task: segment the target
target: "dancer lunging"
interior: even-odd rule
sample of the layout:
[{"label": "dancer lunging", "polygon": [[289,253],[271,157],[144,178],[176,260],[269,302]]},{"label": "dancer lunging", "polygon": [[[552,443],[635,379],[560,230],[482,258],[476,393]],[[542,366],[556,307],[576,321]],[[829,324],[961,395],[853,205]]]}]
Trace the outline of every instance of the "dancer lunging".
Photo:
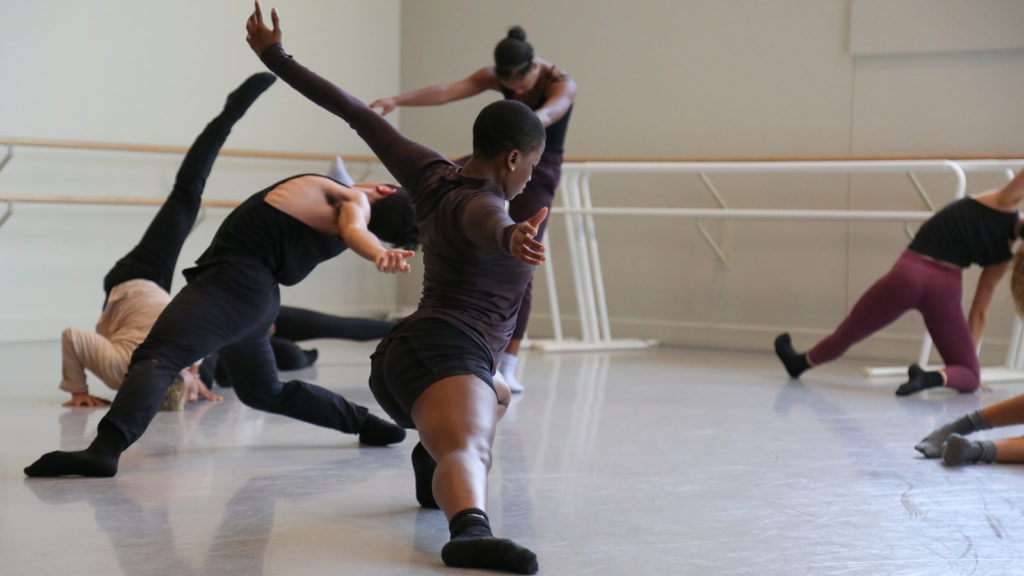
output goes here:
[{"label": "dancer lunging", "polygon": [[[917,309],[922,315],[927,329],[946,365],[944,369],[928,372],[916,364],[908,368],[908,381],[898,388],[896,395],[909,395],[926,389],[944,386],[963,392],[972,392],[980,386],[980,370],[976,348],[982,337],[992,296],[1012,257],[1011,247],[1020,233],[1019,205],[1024,197],[1024,175],[1023,171],[1001,189],[954,201],[926,221],[891,270],[863,294],[847,317],[833,333],[805,353],[795,352],[788,333],[780,334],[775,341],[775,350],[790,376],[797,378],[809,368],[837,359],[852,346],[893,322],[909,309]],[[967,319],[961,307],[962,270],[974,263],[983,267]]]},{"label": "dancer lunging", "polygon": [[297,380],[281,383],[269,340],[269,329],[279,313],[279,285],[294,285],[307,276],[316,266],[350,248],[385,273],[407,272],[413,252],[403,249],[384,249],[377,237],[401,246],[415,243],[415,227],[410,225],[412,208],[406,193],[381,194],[377,189],[348,188],[320,174],[293,176],[254,194],[229,214],[195,267],[184,271],[189,283],[166,306],[143,343],[135,350],[123,385],[99,426],[97,437],[86,450],[78,452],[50,452],[24,470],[30,476],[110,476],[116,474],[120,454],[143,434],[177,372],[216,350],[240,400],[251,407],[358,435],[362,443],[382,446],[403,440],[405,431],[368,413],[366,408],[349,402],[334,392]]},{"label": "dancer lunging", "polygon": [[[404,94],[374,101],[370,106],[385,115],[398,106],[420,106],[439,105],[468,98],[488,90],[498,91],[507,99],[523,102],[532,108],[546,129],[546,146],[531,179],[521,193],[510,201],[508,212],[515,222],[525,221],[542,208],[550,210],[560,178],[566,132],[577,92],[577,85],[566,71],[535,55],[523,29],[516,25],[508,31],[507,36],[496,45],[494,52],[494,65],[481,68],[468,77],[452,83],[432,86]],[[531,308],[532,279],[525,289],[512,336],[505,350],[498,355],[498,366],[513,392],[522,392],[523,388],[514,375],[521,342],[525,335]],[[538,228],[537,240],[542,240],[547,224],[546,219]]]},{"label": "dancer lunging", "polygon": [[495,428],[509,398],[507,387],[494,381],[495,359],[509,341],[526,284],[543,258],[543,247],[535,238],[548,210],[543,209],[517,225],[505,210],[503,203],[521,193],[544,150],[544,127],[529,106],[505,99],[483,108],[473,125],[473,155],[461,168],[434,151],[406,138],[365,104],[299,64],[283,50],[277,11],[272,11],[273,31],[263,23],[259,2],[247,25],[249,44],[273,72],[308,98],[347,122],[367,143],[389,171],[412,196],[424,254],[423,294],[416,312],[399,322],[378,347],[372,358],[370,386],[381,405],[400,425],[417,428],[427,460],[437,463],[432,475],[432,495],[449,520],[450,539],[441,554],[447,565],[531,573],[537,570],[536,555],[511,540],[493,537],[486,512],[487,480]]}]

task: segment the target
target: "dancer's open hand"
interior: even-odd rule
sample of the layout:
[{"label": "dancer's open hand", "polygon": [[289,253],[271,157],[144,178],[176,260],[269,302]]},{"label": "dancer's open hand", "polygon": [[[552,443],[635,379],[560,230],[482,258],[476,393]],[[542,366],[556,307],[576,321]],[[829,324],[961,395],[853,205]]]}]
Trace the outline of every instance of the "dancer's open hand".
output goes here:
[{"label": "dancer's open hand", "polygon": [[103,398],[93,396],[85,392],[81,393],[73,393],[71,400],[63,403],[62,406],[71,407],[100,407],[110,405],[110,401]]},{"label": "dancer's open hand", "polygon": [[511,254],[521,261],[533,265],[540,265],[545,259],[545,246],[535,239],[538,233],[539,227],[546,217],[548,212],[546,206],[528,220],[517,224],[511,236],[509,249]]},{"label": "dancer's open hand", "polygon": [[275,7],[271,12],[273,28],[272,30],[265,25],[260,4],[258,0],[255,1],[255,9],[253,13],[246,22],[247,35],[246,40],[249,45],[257,55],[261,55],[266,48],[271,45],[282,41],[282,32],[280,26],[279,16]]},{"label": "dancer's open hand", "polygon": [[415,256],[413,251],[398,249],[390,249],[375,258],[375,263],[378,270],[383,273],[407,273],[410,269],[410,265],[405,261]]},{"label": "dancer's open hand", "polygon": [[373,101],[369,106],[372,109],[380,109],[379,113],[382,117],[386,115],[397,107],[397,103],[394,98],[384,98]]},{"label": "dancer's open hand", "polygon": [[188,402],[196,402],[201,398],[213,402],[219,402],[223,400],[222,397],[213,393],[198,376],[198,367],[190,367],[188,370],[182,373],[184,384],[185,397]]}]

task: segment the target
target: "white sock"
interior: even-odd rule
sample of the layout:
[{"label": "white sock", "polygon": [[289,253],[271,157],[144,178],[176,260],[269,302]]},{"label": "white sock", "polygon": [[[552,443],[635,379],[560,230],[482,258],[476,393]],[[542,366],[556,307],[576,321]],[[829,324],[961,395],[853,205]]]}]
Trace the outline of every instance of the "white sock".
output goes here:
[{"label": "white sock", "polygon": [[349,174],[348,174],[341,156],[336,156],[336,157],[331,164],[327,175],[331,178],[343,184],[350,187],[355,183]]},{"label": "white sock", "polygon": [[499,363],[499,369],[504,377],[512,393],[520,393],[524,391],[524,387],[515,377],[515,370],[518,360],[517,356],[503,351]]}]

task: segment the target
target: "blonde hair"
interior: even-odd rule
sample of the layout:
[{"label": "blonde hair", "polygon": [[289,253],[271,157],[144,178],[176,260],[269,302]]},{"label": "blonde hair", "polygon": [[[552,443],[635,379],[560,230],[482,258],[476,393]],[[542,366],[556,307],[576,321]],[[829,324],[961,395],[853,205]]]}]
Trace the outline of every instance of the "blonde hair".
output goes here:
[{"label": "blonde hair", "polygon": [[1017,313],[1021,316],[1024,316],[1024,244],[1021,244],[1015,252],[1012,262],[1012,266],[1010,282],[1011,293]]}]

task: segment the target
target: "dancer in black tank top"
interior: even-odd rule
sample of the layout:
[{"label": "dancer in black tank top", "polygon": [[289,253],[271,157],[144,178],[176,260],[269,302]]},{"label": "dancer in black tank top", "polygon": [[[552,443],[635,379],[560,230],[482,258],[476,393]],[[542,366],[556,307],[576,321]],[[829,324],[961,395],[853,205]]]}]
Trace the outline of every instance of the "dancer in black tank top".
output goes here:
[{"label": "dancer in black tank top", "polygon": [[[495,64],[480,69],[468,77],[452,83],[436,85],[396,96],[376,100],[369,105],[385,115],[398,106],[421,106],[438,105],[471,97],[487,90],[499,91],[505,98],[522,102],[535,111],[546,130],[546,147],[530,181],[522,193],[510,201],[508,212],[515,222],[525,221],[542,208],[551,209],[556,189],[560,181],[565,138],[578,86],[566,71],[534,55],[533,48],[526,40],[526,33],[520,26],[510,28],[506,37],[497,44],[494,51]],[[515,327],[507,348],[498,356],[499,368],[514,393],[523,389],[514,375],[521,341],[525,335],[532,302],[532,279],[524,292]],[[546,220],[540,224],[537,240],[542,239],[547,225]]]},{"label": "dancer in black tank top", "polygon": [[365,407],[351,403],[334,392],[298,380],[280,383],[268,331],[277,317],[280,303],[279,284],[292,285],[304,279],[318,264],[350,248],[385,273],[407,272],[412,251],[383,248],[378,238],[406,245],[416,236],[408,196],[391,189],[348,188],[323,175],[292,176],[253,195],[230,213],[195,266],[184,271],[188,283],[168,304],[141,345],[135,350],[122,387],[98,427],[97,437],[86,450],[78,452],[50,452],[24,470],[28,476],[115,476],[120,454],[141,436],[155,415],[177,372],[216,350],[240,400],[248,406],[356,435],[364,444],[385,445],[403,440],[404,430],[369,413]]}]

